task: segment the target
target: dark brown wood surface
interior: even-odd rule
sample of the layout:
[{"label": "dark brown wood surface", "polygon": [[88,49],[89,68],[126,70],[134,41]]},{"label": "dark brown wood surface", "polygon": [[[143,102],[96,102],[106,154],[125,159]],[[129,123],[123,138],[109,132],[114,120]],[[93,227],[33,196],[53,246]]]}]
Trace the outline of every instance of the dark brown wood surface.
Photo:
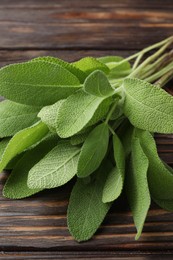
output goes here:
[{"label": "dark brown wood surface", "polygon": [[[0,0],[0,66],[33,58],[38,56],[49,55],[56,56],[71,61],[84,56],[121,55],[126,56],[146,46],[173,34],[173,0],[84,0],[38,0],[10,0]],[[0,196],[0,259],[99,259],[136,259],[156,257],[161,260],[166,256],[173,259],[173,214],[160,209],[153,203],[148,215],[142,236],[139,241],[134,241],[135,231],[131,214],[127,205],[126,198],[122,197],[116,202],[100,228],[92,240],[80,244],[74,241],[68,231],[66,221],[66,212],[72,183],[61,188],[42,192],[30,198],[22,200],[10,200]],[[163,160],[173,166],[173,136],[156,136],[159,153]],[[8,173],[2,173],[0,180],[0,190],[2,188]]]}]

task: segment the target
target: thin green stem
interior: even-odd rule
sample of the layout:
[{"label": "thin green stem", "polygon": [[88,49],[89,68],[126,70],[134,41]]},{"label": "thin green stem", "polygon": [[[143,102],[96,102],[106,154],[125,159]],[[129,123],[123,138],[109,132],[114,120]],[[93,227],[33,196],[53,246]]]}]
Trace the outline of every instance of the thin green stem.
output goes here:
[{"label": "thin green stem", "polygon": [[115,134],[115,133],[111,126],[109,125],[108,126],[110,131],[114,136]]},{"label": "thin green stem", "polygon": [[119,62],[118,61],[118,65],[122,64],[127,61],[129,61],[139,56],[140,55],[142,54],[140,53],[144,54],[150,51],[163,45],[168,42],[172,42],[173,40],[173,36],[170,37],[162,41],[150,46],[143,49],[143,50],[136,53],[126,58]]},{"label": "thin green stem", "polygon": [[170,51],[170,52],[163,55],[153,63],[147,66],[147,67],[139,77],[140,79],[144,79],[148,77],[154,73],[155,72],[156,72],[161,69],[172,61],[173,55],[173,51]]},{"label": "thin green stem", "polygon": [[121,124],[125,118],[126,117],[122,115],[123,116],[119,116],[121,117],[117,118],[115,122],[112,126],[112,127],[115,131]]},{"label": "thin green stem", "polygon": [[154,83],[155,85],[160,87],[163,88],[166,84],[168,82],[172,79],[173,79],[173,69],[169,71],[158,80]]},{"label": "thin green stem", "polygon": [[139,55],[136,59],[132,68],[134,70],[137,68],[140,61],[144,54],[145,53],[143,53],[139,54]]},{"label": "thin green stem", "polygon": [[111,116],[115,109],[117,105],[117,102],[115,102],[111,108],[106,118],[105,123],[108,124],[109,119],[110,121]]},{"label": "thin green stem", "polygon": [[170,63],[165,67],[156,73],[152,75],[149,77],[148,77],[144,79],[148,82],[153,82],[160,78],[161,77],[166,73],[173,69],[173,61]]},{"label": "thin green stem", "polygon": [[159,50],[149,57],[136,68],[128,77],[134,77],[144,69],[147,65],[153,61],[164,52],[167,47],[172,43],[172,39],[168,42],[166,42],[166,44],[162,46]]}]

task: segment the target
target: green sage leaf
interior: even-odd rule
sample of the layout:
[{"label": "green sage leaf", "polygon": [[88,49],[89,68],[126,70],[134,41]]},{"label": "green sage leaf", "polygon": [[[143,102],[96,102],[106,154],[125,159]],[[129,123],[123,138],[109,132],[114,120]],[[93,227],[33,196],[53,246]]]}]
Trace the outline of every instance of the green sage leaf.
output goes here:
[{"label": "green sage leaf", "polygon": [[54,104],[49,106],[43,107],[39,113],[38,112],[38,116],[41,120],[43,122],[48,126],[51,132],[56,132],[56,122],[57,114],[59,110],[60,107],[64,101],[65,100],[60,100]]},{"label": "green sage leaf", "polygon": [[137,79],[128,79],[124,80],[123,86],[125,91],[126,96],[125,94],[124,113],[129,119],[132,124],[138,128],[150,131],[150,132],[169,133],[173,133],[173,97],[164,90],[144,81]]},{"label": "green sage leaf", "polygon": [[88,136],[89,134],[89,132],[85,132],[87,133],[83,133],[75,135],[70,138],[70,143],[73,145],[79,145],[83,143],[84,143],[84,142]]},{"label": "green sage leaf", "polygon": [[155,141],[152,135],[147,131],[143,131],[138,129],[137,131],[136,129],[136,134],[140,139],[141,144],[144,151],[149,160],[148,179],[149,186],[151,195],[154,198],[158,200],[161,199],[161,200],[165,200],[169,199],[169,200],[173,199],[173,172],[172,168],[165,164],[159,157]]},{"label": "green sage leaf", "polygon": [[10,140],[10,138],[5,138],[1,140],[0,143],[0,161],[1,161],[3,154]]},{"label": "green sage leaf", "polygon": [[77,173],[78,177],[85,177],[89,175],[95,171],[100,165],[106,154],[108,148],[109,138],[109,129],[107,124],[103,123],[94,128],[90,133],[84,143],[81,150],[79,157],[77,169]]},{"label": "green sage leaf", "polygon": [[168,211],[173,211],[173,200],[167,200],[155,199],[153,196],[152,198],[157,205],[162,208]]},{"label": "green sage leaf", "polygon": [[43,106],[50,105],[58,101],[58,100],[66,98],[80,88],[80,83],[76,76],[64,68],[57,64],[40,61],[33,62],[29,62],[9,65],[0,69],[0,94],[5,97],[13,101],[24,104],[38,106]]},{"label": "green sage leaf", "polygon": [[98,170],[95,174],[91,176],[91,180],[89,177],[80,179],[79,178],[73,188],[70,198],[67,215],[68,221],[68,227],[70,232],[74,238],[78,241],[84,241],[90,239],[99,227],[106,215],[109,209],[110,209],[111,203],[102,203],[102,196],[103,188],[107,174],[108,166],[104,164]]},{"label": "green sage leaf", "polygon": [[37,114],[39,112],[39,108],[37,107],[33,107],[24,105],[9,101],[10,100],[7,100],[0,102],[0,138],[5,137],[12,136],[21,130],[32,125],[38,121]]},{"label": "green sage leaf", "polygon": [[46,125],[41,122],[39,122],[34,125],[30,127],[20,131],[13,136],[13,138],[11,138],[1,158],[0,165],[0,172],[2,171],[11,160],[12,159],[17,155],[19,154],[31,146],[39,141],[48,133],[48,129]]},{"label": "green sage leaf", "polygon": [[109,74],[109,69],[106,65],[99,61],[95,58],[91,57],[87,57],[83,58],[71,64],[74,64],[72,65],[86,73],[88,75],[92,72],[96,70],[100,70],[107,74],[108,72]]},{"label": "green sage leaf", "polygon": [[104,203],[110,202],[116,200],[120,195],[122,191],[124,182],[125,168],[125,155],[123,146],[118,136],[116,134],[113,136],[113,140],[114,158],[116,163],[116,167],[113,168],[109,173],[105,183],[103,191],[103,195],[102,199]]},{"label": "green sage leaf", "polygon": [[50,137],[38,144],[37,146],[30,150],[26,152],[18,162],[11,173],[5,184],[3,191],[3,196],[13,199],[19,199],[23,198],[28,197],[42,190],[43,189],[31,189],[27,186],[27,182],[29,170],[43,158],[57,143],[59,138],[55,137]]},{"label": "green sage leaf", "polygon": [[110,96],[114,94],[114,90],[110,84],[106,76],[102,71],[97,70],[93,72],[92,72],[86,79],[84,83],[84,89],[87,93],[100,97]]},{"label": "green sage leaf", "polygon": [[73,146],[68,142],[70,141],[62,141],[54,148],[41,160],[30,170],[28,177],[28,184],[29,188],[42,188],[40,189],[48,188],[52,188],[57,187],[63,185],[73,178],[77,172],[77,163],[80,150],[80,148]]},{"label": "green sage leaf", "polygon": [[35,58],[31,61],[42,61],[58,64],[63,67],[67,70],[71,72],[73,74],[79,79],[82,84],[87,76],[83,71],[77,68],[70,63],[65,61],[58,58],[53,57],[49,56],[44,56],[42,57]]},{"label": "green sage leaf", "polygon": [[134,138],[132,142],[132,152],[130,165],[129,170],[126,175],[126,187],[127,197],[132,213],[135,225],[137,229],[137,234],[135,238],[136,240],[140,237],[143,227],[150,205],[151,202],[147,179],[147,172],[149,163],[147,158],[141,147],[139,140],[140,139]]},{"label": "green sage leaf", "polygon": [[103,118],[105,116],[109,109],[112,99],[111,97],[107,98],[103,98],[94,96],[87,93],[82,90],[80,90],[66,99],[63,103],[59,110],[57,120],[57,125],[56,129],[58,134],[61,138],[66,138],[74,135],[80,132],[84,127],[88,126],[93,125]]}]

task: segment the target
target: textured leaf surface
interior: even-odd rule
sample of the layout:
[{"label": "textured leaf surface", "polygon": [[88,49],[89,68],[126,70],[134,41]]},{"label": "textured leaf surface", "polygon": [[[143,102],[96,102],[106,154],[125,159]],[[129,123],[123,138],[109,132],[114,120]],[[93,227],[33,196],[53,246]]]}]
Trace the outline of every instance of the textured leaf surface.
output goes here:
[{"label": "textured leaf surface", "polygon": [[65,100],[59,100],[59,101],[52,105],[48,106],[42,108],[38,115],[38,116],[41,120],[43,122],[49,127],[50,131],[55,132],[56,132],[56,121],[58,112],[60,107],[64,101]]},{"label": "textured leaf surface", "polygon": [[39,57],[32,60],[33,61],[39,61],[39,60],[52,63],[58,64],[63,67],[67,70],[69,71],[77,77],[80,81],[82,83],[85,79],[87,75],[82,71],[74,66],[72,64],[58,58],[53,57],[49,56],[45,56],[43,57]]},{"label": "textured leaf surface", "polygon": [[154,199],[152,196],[152,198],[157,205],[162,208],[168,211],[173,211],[173,200],[168,200]]},{"label": "textured leaf surface", "polygon": [[0,141],[0,159],[1,161],[4,152],[10,140],[10,138],[4,138],[4,139]]},{"label": "textured leaf surface", "polygon": [[122,144],[124,148],[125,153],[125,157],[127,158],[131,151],[131,147],[132,139],[134,131],[134,127],[129,123],[131,122],[126,121],[124,127],[121,132],[120,135],[120,139],[121,137]]},{"label": "textured leaf surface", "polygon": [[108,148],[109,138],[109,129],[107,124],[103,123],[94,128],[88,136],[83,145],[80,153],[79,158],[77,170],[77,175],[80,177],[85,177],[89,175],[95,171],[100,165],[106,154]]},{"label": "textured leaf surface", "polygon": [[84,241],[90,239],[99,227],[106,215],[112,203],[102,203],[102,196],[103,186],[106,178],[108,167],[105,165],[99,169],[96,174],[94,174],[91,178],[78,179],[72,191],[70,198],[68,209],[68,225],[70,232],[74,238],[78,241]]},{"label": "textured leaf surface", "polygon": [[86,78],[86,79],[84,83],[84,90],[88,93],[97,96],[102,97],[109,96],[114,94],[114,90],[110,84],[106,76],[102,71],[97,70],[93,72]]},{"label": "textured leaf surface", "polygon": [[6,137],[11,136],[15,134],[19,131],[23,129],[32,125],[38,121],[37,114],[39,112],[39,108],[37,107],[33,107],[24,105],[9,101],[10,100],[7,100],[0,102],[0,137]]},{"label": "textured leaf surface", "polygon": [[150,132],[169,133],[173,133],[173,97],[164,90],[144,81],[137,79],[125,79],[123,84],[126,95],[125,99],[124,108],[124,113],[129,119],[132,124],[138,128],[150,131]]},{"label": "textured leaf surface", "polygon": [[19,132],[12,137],[14,138],[11,138],[3,154],[0,163],[0,172],[4,169],[7,164],[18,154],[19,154],[31,146],[39,141],[48,133],[48,129],[46,125],[41,122],[39,122],[34,125]]},{"label": "textured leaf surface", "polygon": [[31,188],[52,188],[57,187],[63,185],[69,181],[71,179],[72,179],[77,172],[77,165],[78,157],[80,150],[80,148],[73,146],[67,141],[62,141],[54,148],[37,164],[30,170],[28,178],[28,186]]},{"label": "textured leaf surface", "polygon": [[31,189],[27,186],[27,182],[29,170],[45,156],[57,143],[59,138],[51,137],[39,144],[34,148],[26,152],[14,168],[6,182],[3,191],[3,195],[8,198],[15,199],[19,199],[23,198],[28,197],[40,191],[42,189]]},{"label": "textured leaf surface", "polygon": [[103,195],[102,199],[104,203],[113,201],[119,197],[122,191],[124,182],[125,166],[125,156],[124,149],[118,136],[116,135],[113,136],[113,140],[114,158],[116,163],[116,167],[113,168],[108,175],[108,176],[105,183],[103,191]]},{"label": "textured leaf surface", "polygon": [[148,164],[149,164],[148,160],[140,145],[139,139],[135,138],[134,137],[132,144],[132,152],[130,166],[129,170],[126,175],[126,185],[127,197],[132,213],[135,225],[137,229],[137,234],[135,238],[136,240],[140,237],[146,217],[151,203],[150,194],[148,186],[147,177]]},{"label": "textured leaf surface", "polygon": [[148,131],[137,130],[136,133],[139,136],[142,147],[145,153],[149,160],[148,180],[151,196],[155,198],[156,199],[163,199],[161,200],[168,199],[173,199],[173,172],[172,168],[167,165],[160,159],[158,154],[157,149],[154,138],[153,137]]},{"label": "textured leaf surface", "polygon": [[104,98],[98,97],[88,94],[81,90],[67,98],[60,108],[59,111],[57,119],[57,132],[60,137],[65,138],[72,136],[77,133],[81,131],[85,126],[88,126],[94,124],[104,117],[103,116],[107,113],[112,100],[112,98]]},{"label": "textured leaf surface", "polygon": [[85,132],[87,133],[83,133],[75,135],[70,138],[70,143],[73,145],[78,145],[84,143],[84,142],[88,136],[89,134],[89,132]]},{"label": "textured leaf surface", "polygon": [[95,58],[91,57],[87,57],[80,59],[80,60],[73,63],[74,66],[79,69],[86,73],[88,75],[92,72],[96,70],[100,70],[106,73],[109,73],[109,68],[104,64],[99,61]]},{"label": "textured leaf surface", "polygon": [[52,104],[58,101],[58,100],[66,98],[80,88],[80,83],[78,79],[70,72],[57,64],[40,61],[33,62],[29,62],[10,65],[0,69],[0,95],[1,95],[13,101],[24,104],[39,106],[43,106]]}]

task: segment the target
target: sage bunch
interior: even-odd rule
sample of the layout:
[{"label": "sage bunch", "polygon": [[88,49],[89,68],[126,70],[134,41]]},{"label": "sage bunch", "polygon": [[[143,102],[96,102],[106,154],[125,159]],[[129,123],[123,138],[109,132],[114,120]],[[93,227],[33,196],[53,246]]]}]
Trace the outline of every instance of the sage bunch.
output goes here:
[{"label": "sage bunch", "polygon": [[167,82],[173,78],[173,53],[165,51],[173,43],[173,36],[163,41],[148,47],[129,57],[109,56],[96,58],[92,57],[86,57],[71,63],[52,57],[39,57],[27,62],[9,65],[0,69],[0,95],[6,98],[0,104],[0,173],[5,169],[12,170],[3,188],[3,195],[8,198],[15,199],[21,199],[32,195],[42,190],[62,186],[74,178],[75,183],[70,196],[67,215],[69,231],[77,241],[84,241],[91,238],[99,227],[113,203],[125,191],[137,231],[136,240],[140,237],[152,199],[161,207],[168,210],[173,210],[173,170],[159,158],[153,133],[173,134],[173,97],[163,89]]}]

